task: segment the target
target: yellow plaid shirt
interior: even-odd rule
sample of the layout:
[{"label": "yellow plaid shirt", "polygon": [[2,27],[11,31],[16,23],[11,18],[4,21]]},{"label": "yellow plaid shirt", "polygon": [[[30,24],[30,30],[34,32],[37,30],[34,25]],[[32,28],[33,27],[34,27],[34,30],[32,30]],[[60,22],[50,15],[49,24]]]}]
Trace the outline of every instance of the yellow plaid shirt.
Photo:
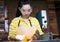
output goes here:
[{"label": "yellow plaid shirt", "polygon": [[[9,34],[8,39],[9,39],[11,35],[16,35],[16,28],[18,25],[20,19],[20,25],[27,26],[27,25],[30,26],[30,25],[29,21],[24,21],[22,17],[20,16],[21,17],[17,17],[12,20],[10,25],[9,28]],[[40,35],[43,35],[44,34],[41,29],[40,25],[37,19],[33,17],[29,17],[30,22],[31,20],[32,26],[35,26],[36,28],[40,33]]]}]

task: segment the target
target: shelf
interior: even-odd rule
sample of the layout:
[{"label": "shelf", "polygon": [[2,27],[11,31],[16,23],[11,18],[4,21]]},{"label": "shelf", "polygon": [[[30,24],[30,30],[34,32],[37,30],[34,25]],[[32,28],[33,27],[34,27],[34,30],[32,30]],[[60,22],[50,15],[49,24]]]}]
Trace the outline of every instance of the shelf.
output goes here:
[{"label": "shelf", "polygon": [[4,1],[0,1],[0,6],[4,6]]},{"label": "shelf", "polygon": [[1,22],[5,21],[5,19],[0,19],[0,23]]},{"label": "shelf", "polygon": [[[6,13],[7,8],[5,2],[4,1],[6,0],[0,0],[0,38],[2,41],[3,38],[7,39],[5,38],[6,28],[8,31],[8,29],[5,24],[8,24],[5,22],[5,17],[7,17],[7,11]],[[7,25],[7,26],[8,26],[9,25]]]},{"label": "shelf", "polygon": [[4,29],[0,29],[0,32],[4,32]]},{"label": "shelf", "polygon": [[5,24],[0,24],[0,26],[5,26]]},{"label": "shelf", "polygon": [[6,11],[4,10],[0,10],[0,13],[4,13]]},{"label": "shelf", "polygon": [[5,8],[3,7],[5,6],[0,6],[1,9]]},{"label": "shelf", "polygon": [[5,21],[0,21],[0,24],[5,24]]},{"label": "shelf", "polygon": [[5,8],[0,8],[0,11],[3,11],[4,9]]}]

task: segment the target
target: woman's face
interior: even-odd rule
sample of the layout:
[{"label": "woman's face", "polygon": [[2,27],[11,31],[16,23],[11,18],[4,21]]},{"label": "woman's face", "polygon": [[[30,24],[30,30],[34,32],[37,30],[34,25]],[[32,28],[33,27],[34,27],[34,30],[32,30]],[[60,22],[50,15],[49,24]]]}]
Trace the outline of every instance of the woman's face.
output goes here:
[{"label": "woman's face", "polygon": [[31,8],[30,4],[26,4],[24,5],[20,8],[19,9],[21,12],[23,17],[29,17],[32,11],[32,6]]}]

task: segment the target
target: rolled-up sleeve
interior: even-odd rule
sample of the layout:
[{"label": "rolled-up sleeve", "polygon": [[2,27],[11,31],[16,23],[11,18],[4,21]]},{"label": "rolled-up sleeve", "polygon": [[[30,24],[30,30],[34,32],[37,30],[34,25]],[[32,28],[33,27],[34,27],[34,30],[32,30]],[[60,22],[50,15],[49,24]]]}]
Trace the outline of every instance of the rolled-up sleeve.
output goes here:
[{"label": "rolled-up sleeve", "polygon": [[35,17],[34,19],[35,23],[34,23],[36,27],[36,28],[39,32],[40,35],[43,35],[44,33],[42,30],[38,21]]}]

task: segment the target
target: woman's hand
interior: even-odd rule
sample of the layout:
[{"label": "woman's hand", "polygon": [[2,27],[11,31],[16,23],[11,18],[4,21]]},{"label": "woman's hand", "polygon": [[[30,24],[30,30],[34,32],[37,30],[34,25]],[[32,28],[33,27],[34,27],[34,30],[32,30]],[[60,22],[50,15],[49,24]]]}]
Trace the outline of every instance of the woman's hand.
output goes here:
[{"label": "woman's hand", "polygon": [[13,35],[9,38],[12,40],[16,40],[15,36],[16,37],[17,36]]},{"label": "woman's hand", "polygon": [[26,35],[28,39],[31,39],[32,37],[35,33],[36,29],[34,27],[28,26],[20,26],[17,28],[16,29],[17,33],[16,31],[17,35]]},{"label": "woman's hand", "polygon": [[32,38],[32,40],[37,40],[37,37],[34,35]]}]

